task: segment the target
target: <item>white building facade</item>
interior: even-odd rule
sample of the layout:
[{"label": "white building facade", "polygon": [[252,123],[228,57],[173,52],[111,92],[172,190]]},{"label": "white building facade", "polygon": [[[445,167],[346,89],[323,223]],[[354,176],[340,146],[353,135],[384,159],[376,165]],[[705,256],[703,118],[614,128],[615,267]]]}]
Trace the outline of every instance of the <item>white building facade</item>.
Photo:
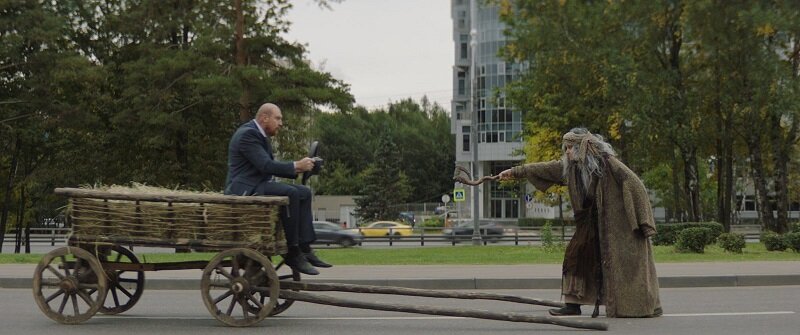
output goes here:
[{"label": "white building facade", "polygon": [[[506,44],[497,6],[488,6],[477,0],[451,0],[451,14],[453,22],[454,55],[453,78],[453,96],[451,108],[451,131],[456,137],[456,164],[478,172],[472,177],[494,174],[517,164],[522,160],[522,156],[515,156],[515,152],[521,150],[522,113],[506,104],[505,97],[501,89],[519,73],[520,65],[506,62],[498,56],[498,51]],[[518,218],[525,215],[524,192],[500,189],[498,183],[490,182],[477,187],[478,200],[478,216],[481,221],[503,222],[516,222]],[[466,186],[467,200],[460,206],[464,212],[461,217],[470,217],[473,212],[474,187]]]}]

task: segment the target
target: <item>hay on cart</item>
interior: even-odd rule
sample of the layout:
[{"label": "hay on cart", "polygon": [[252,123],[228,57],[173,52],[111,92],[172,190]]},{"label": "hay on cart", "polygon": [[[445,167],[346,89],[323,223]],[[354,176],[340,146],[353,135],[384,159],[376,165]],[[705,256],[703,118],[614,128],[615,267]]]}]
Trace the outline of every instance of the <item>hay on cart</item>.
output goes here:
[{"label": "hay on cart", "polygon": [[235,247],[246,247],[256,249],[267,255],[286,253],[286,244],[280,220],[280,209],[289,203],[287,197],[247,196],[233,196],[216,193],[179,190],[140,185],[122,186],[111,186],[84,188],[61,188],[56,190],[57,194],[66,195],[70,198],[65,213],[72,230],[70,242],[76,244],[117,244],[146,245],[166,247],[188,247],[200,250],[218,250]]}]

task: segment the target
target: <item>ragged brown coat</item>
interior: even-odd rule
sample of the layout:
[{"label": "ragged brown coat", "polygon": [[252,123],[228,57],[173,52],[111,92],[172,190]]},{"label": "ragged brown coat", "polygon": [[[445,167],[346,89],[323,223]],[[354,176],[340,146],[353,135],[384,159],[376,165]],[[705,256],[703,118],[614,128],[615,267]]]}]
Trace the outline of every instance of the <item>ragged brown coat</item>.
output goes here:
[{"label": "ragged brown coat", "polygon": [[[648,238],[655,234],[655,224],[647,192],[642,182],[632,171],[613,156],[607,156],[603,174],[595,191],[595,199],[598,212],[598,224],[603,280],[603,297],[607,317],[647,317],[661,315],[658,280],[654,263],[652,246]],[[533,163],[513,168],[512,175],[516,178],[525,178],[539,190],[543,191],[554,185],[567,185],[573,195],[576,181],[574,177],[567,179],[563,177],[563,168],[561,160],[552,162]]]}]

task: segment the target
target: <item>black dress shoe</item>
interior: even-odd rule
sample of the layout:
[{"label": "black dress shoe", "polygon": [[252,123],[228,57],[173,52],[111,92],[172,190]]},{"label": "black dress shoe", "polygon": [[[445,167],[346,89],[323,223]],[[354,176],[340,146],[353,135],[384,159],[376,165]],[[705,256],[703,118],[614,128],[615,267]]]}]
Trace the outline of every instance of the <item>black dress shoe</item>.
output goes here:
[{"label": "black dress shoe", "polygon": [[284,256],[285,264],[294,270],[308,275],[318,275],[319,271],[314,268],[306,259],[306,258],[301,255],[303,254],[299,254],[295,256]]},{"label": "black dress shoe", "polygon": [[303,253],[303,254],[308,262],[315,267],[328,268],[334,266],[330,264],[323,261],[317,257],[313,251],[311,251],[307,253]]},{"label": "black dress shoe", "polygon": [[581,315],[580,305],[578,304],[573,304],[568,303],[566,306],[559,309],[551,309],[549,310],[549,314],[555,316],[564,316],[577,315]]}]

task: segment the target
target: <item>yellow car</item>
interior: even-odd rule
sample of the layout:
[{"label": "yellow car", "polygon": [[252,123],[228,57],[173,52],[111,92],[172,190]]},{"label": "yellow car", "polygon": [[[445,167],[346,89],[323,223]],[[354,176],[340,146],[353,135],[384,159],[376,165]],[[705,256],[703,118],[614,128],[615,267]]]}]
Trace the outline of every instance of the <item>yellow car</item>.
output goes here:
[{"label": "yellow car", "polygon": [[391,221],[376,221],[366,226],[361,228],[361,231],[364,236],[386,236],[390,235],[397,236],[408,236],[412,234],[412,228],[411,226]]}]

